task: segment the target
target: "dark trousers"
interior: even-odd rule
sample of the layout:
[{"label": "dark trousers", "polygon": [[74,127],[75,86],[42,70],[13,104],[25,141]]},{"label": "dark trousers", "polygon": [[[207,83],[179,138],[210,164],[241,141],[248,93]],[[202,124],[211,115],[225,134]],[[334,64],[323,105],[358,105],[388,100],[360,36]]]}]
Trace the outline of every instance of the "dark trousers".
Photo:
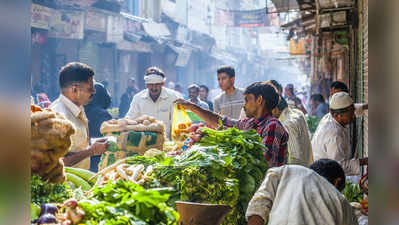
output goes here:
[{"label": "dark trousers", "polygon": [[97,155],[95,156],[91,156],[90,161],[90,171],[94,172],[98,172],[98,165],[100,161],[101,157],[101,155]]}]

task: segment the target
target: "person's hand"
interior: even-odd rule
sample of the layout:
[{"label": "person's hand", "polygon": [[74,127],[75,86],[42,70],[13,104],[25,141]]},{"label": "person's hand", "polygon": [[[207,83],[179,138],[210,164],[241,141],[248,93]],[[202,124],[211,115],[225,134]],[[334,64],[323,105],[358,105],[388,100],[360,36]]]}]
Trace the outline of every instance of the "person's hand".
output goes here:
[{"label": "person's hand", "polygon": [[103,138],[105,139],[100,139],[98,140],[90,146],[90,149],[92,153],[92,155],[101,155],[105,153],[106,152],[109,145],[107,141],[107,139]]},{"label": "person's hand", "polygon": [[359,158],[360,165],[363,166],[368,165],[368,157],[360,159]]},{"label": "person's hand", "polygon": [[179,108],[180,107],[181,107],[185,109],[191,109],[191,106],[194,104],[190,102],[183,99],[178,99],[174,101],[174,104],[177,104]]},{"label": "person's hand", "polygon": [[266,222],[262,219],[263,218],[257,215],[252,215],[254,216],[250,216],[248,220],[248,225],[264,225],[265,223]]}]

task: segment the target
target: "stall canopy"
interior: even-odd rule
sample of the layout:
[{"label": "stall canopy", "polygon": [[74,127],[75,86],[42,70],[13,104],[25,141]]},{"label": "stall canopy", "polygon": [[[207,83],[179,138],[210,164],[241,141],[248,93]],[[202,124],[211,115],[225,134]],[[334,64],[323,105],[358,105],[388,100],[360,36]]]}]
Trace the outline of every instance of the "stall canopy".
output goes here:
[{"label": "stall canopy", "polygon": [[158,23],[150,21],[142,24],[143,27],[146,33],[153,38],[159,42],[161,42],[169,37],[170,37],[171,34],[169,30],[165,24],[163,23]]},{"label": "stall canopy", "polygon": [[[272,0],[273,4],[274,4],[275,10],[277,13],[293,11],[297,11],[299,10],[301,11],[315,9],[315,0]],[[268,11],[269,13],[273,13],[269,8]]]}]

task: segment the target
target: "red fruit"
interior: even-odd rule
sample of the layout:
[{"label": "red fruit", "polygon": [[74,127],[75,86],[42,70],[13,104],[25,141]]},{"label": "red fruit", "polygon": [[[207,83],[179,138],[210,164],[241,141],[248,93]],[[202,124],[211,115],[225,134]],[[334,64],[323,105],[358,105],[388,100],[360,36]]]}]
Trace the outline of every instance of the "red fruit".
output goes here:
[{"label": "red fruit", "polygon": [[194,135],[192,139],[193,139],[194,142],[199,142],[201,138],[201,135],[199,134],[195,134],[197,135]]}]

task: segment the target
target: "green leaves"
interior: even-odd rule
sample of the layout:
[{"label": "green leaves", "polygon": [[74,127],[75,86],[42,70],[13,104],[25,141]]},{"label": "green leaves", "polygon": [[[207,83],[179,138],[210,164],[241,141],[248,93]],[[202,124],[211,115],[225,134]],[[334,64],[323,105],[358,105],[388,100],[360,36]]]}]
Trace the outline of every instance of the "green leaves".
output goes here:
[{"label": "green leaves", "polygon": [[72,197],[72,194],[69,188],[65,183],[59,184],[55,184],[49,183],[46,181],[42,181],[40,176],[36,175],[32,176],[30,181],[31,197],[31,202],[36,204],[39,205],[46,203],[61,203],[68,199],[68,198]]},{"label": "green leaves", "polygon": [[155,224],[170,225],[177,224],[178,218],[178,213],[172,208],[166,204],[171,194],[165,193],[169,191],[165,189],[160,191],[149,189],[145,189],[141,186],[128,181],[119,180],[115,182],[109,183],[103,187],[95,187],[90,201],[85,201],[79,202],[79,206],[85,211],[85,216],[82,221],[88,224],[111,224],[150,225]]},{"label": "green leaves", "polygon": [[362,193],[358,184],[352,184],[351,182],[347,181],[346,182],[345,187],[342,193],[349,202],[360,202],[363,198],[363,193]]}]

